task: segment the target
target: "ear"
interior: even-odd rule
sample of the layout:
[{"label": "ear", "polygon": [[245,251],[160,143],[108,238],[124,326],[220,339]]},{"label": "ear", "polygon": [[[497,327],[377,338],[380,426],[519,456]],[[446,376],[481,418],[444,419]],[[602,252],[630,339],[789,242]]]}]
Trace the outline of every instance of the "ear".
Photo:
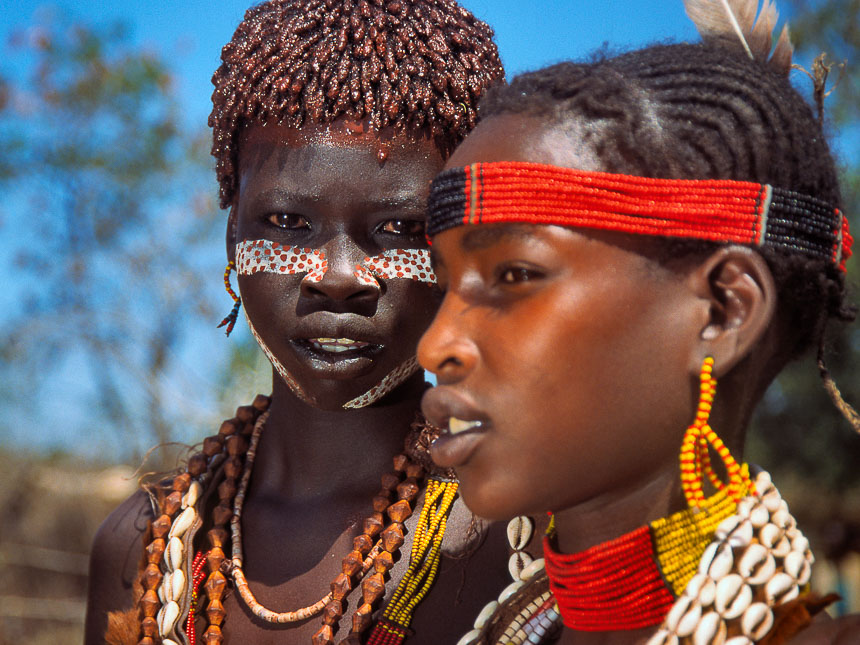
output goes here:
[{"label": "ear", "polygon": [[228,262],[229,261],[235,262],[235,257],[236,247],[238,240],[236,207],[235,203],[231,205],[227,222],[226,237],[226,249]]},{"label": "ear", "polygon": [[750,248],[732,245],[720,248],[711,255],[689,275],[693,289],[709,306],[705,322],[700,331],[700,341],[701,355],[691,358],[698,362],[690,368],[697,374],[706,355],[713,356],[715,361],[715,376],[721,376],[729,371],[752,351],[765,334],[773,319],[776,307],[776,287],[770,270],[762,256]]}]

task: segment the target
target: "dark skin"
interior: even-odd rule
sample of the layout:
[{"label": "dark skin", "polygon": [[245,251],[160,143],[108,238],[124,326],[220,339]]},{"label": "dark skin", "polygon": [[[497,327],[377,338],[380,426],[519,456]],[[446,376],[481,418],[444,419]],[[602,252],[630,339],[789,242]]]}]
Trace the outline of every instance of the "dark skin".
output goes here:
[{"label": "dark skin", "polygon": [[[369,289],[355,278],[352,268],[365,257],[389,249],[426,247],[423,235],[424,205],[430,180],[443,164],[438,150],[425,138],[364,131],[362,124],[339,122],[298,131],[276,126],[251,126],[240,147],[240,189],[227,226],[227,250],[232,259],[237,240],[263,239],[325,251],[329,264],[322,282],[310,284],[300,275],[257,274],[239,277],[244,306],[259,335],[298,382],[304,394],[299,396],[275,373],[270,416],[261,439],[242,518],[245,573],[259,602],[278,612],[309,606],[326,594],[371,507],[382,474],[391,470],[391,458],[403,450],[403,442],[426,386],[420,371],[373,407],[344,411],[342,404],[367,391],[410,356],[439,303],[434,287],[404,279],[379,280],[381,289]],[[449,522],[441,567],[435,586],[414,615],[412,643],[453,643],[470,628],[476,613],[508,583],[504,524],[492,531],[483,546],[470,558],[460,557],[474,544],[467,534],[473,516],[458,502]],[[86,643],[102,643],[106,611],[127,607],[140,549],[141,532],[151,514],[144,496],[138,494],[113,513],[99,530],[93,552]],[[226,599],[226,643],[307,643],[322,624],[319,617],[292,625],[274,626],[255,618],[232,591]],[[344,338],[374,343],[374,352],[328,356],[307,351],[307,338]],[[406,570],[417,513],[407,521],[407,541],[386,585],[387,599]],[[351,593],[337,638],[345,637],[360,599],[360,591]],[[380,146],[388,153],[385,161],[378,161]]]},{"label": "dark skin", "polygon": [[[435,462],[457,471],[464,500],[479,515],[495,519],[554,510],[560,552],[576,552],[613,538],[686,507],[678,477],[678,453],[684,431],[694,415],[700,367],[705,356],[714,356],[718,390],[711,423],[740,462],[746,424],[768,381],[780,339],[773,322],[777,295],[771,273],[761,256],[746,247],[726,246],[706,257],[668,264],[655,261],[649,240],[617,233],[526,224],[458,226],[433,238],[434,266],[446,297],[418,349],[420,364],[437,375],[438,386],[425,395],[422,408],[432,422],[445,428],[453,419],[481,422],[481,427],[441,437],[431,449]],[[518,115],[499,115],[482,122],[447,162],[447,167],[508,160],[551,164],[599,172],[600,125],[576,119],[560,125]],[[644,644],[655,629],[620,632],[580,632],[565,628],[560,643],[584,645]],[[837,623],[826,621],[797,636],[792,643],[841,642],[859,626],[854,618]]]}]

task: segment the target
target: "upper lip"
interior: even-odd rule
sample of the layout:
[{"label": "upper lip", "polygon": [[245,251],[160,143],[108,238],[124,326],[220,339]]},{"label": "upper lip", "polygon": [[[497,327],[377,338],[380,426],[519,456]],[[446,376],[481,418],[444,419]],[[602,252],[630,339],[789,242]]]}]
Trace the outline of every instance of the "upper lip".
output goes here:
[{"label": "upper lip", "polygon": [[445,385],[437,386],[425,392],[421,404],[423,414],[432,424],[442,428],[447,428],[449,420],[452,416],[466,421],[480,421],[485,428],[490,422],[489,417],[472,403],[466,395]]}]

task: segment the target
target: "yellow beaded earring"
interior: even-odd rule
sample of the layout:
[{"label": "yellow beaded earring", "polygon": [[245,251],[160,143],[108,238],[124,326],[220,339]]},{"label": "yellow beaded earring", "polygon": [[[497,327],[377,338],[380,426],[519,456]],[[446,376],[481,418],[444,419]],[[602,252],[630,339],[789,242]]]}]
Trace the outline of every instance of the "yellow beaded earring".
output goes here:
[{"label": "yellow beaded earring", "polygon": [[[700,507],[705,501],[703,488],[705,474],[716,489],[727,491],[728,496],[737,502],[753,488],[752,482],[733,457],[723,442],[709,425],[709,418],[716,390],[717,381],[712,376],[714,361],[713,357],[709,356],[704,359],[700,373],[700,391],[695,420],[688,428],[683,438],[680,455],[681,485],[689,507]],[[721,481],[710,464],[709,446],[713,447],[723,462],[728,476],[728,483]]]}]

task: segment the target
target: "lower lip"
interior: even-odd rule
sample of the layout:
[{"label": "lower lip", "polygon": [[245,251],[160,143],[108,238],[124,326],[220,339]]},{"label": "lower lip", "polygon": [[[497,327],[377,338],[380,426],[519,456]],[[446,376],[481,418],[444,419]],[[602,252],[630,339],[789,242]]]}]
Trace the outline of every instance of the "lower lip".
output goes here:
[{"label": "lower lip", "polygon": [[446,468],[456,468],[467,463],[480,443],[484,438],[487,429],[486,426],[480,429],[470,430],[455,434],[446,433],[439,436],[433,443],[430,449],[432,459],[438,466]]},{"label": "lower lip", "polygon": [[290,341],[299,359],[303,362],[321,378],[346,379],[355,378],[366,374],[372,370],[377,359],[383,350],[382,346],[372,345],[359,349],[342,352],[329,352],[317,348],[305,341]]}]

